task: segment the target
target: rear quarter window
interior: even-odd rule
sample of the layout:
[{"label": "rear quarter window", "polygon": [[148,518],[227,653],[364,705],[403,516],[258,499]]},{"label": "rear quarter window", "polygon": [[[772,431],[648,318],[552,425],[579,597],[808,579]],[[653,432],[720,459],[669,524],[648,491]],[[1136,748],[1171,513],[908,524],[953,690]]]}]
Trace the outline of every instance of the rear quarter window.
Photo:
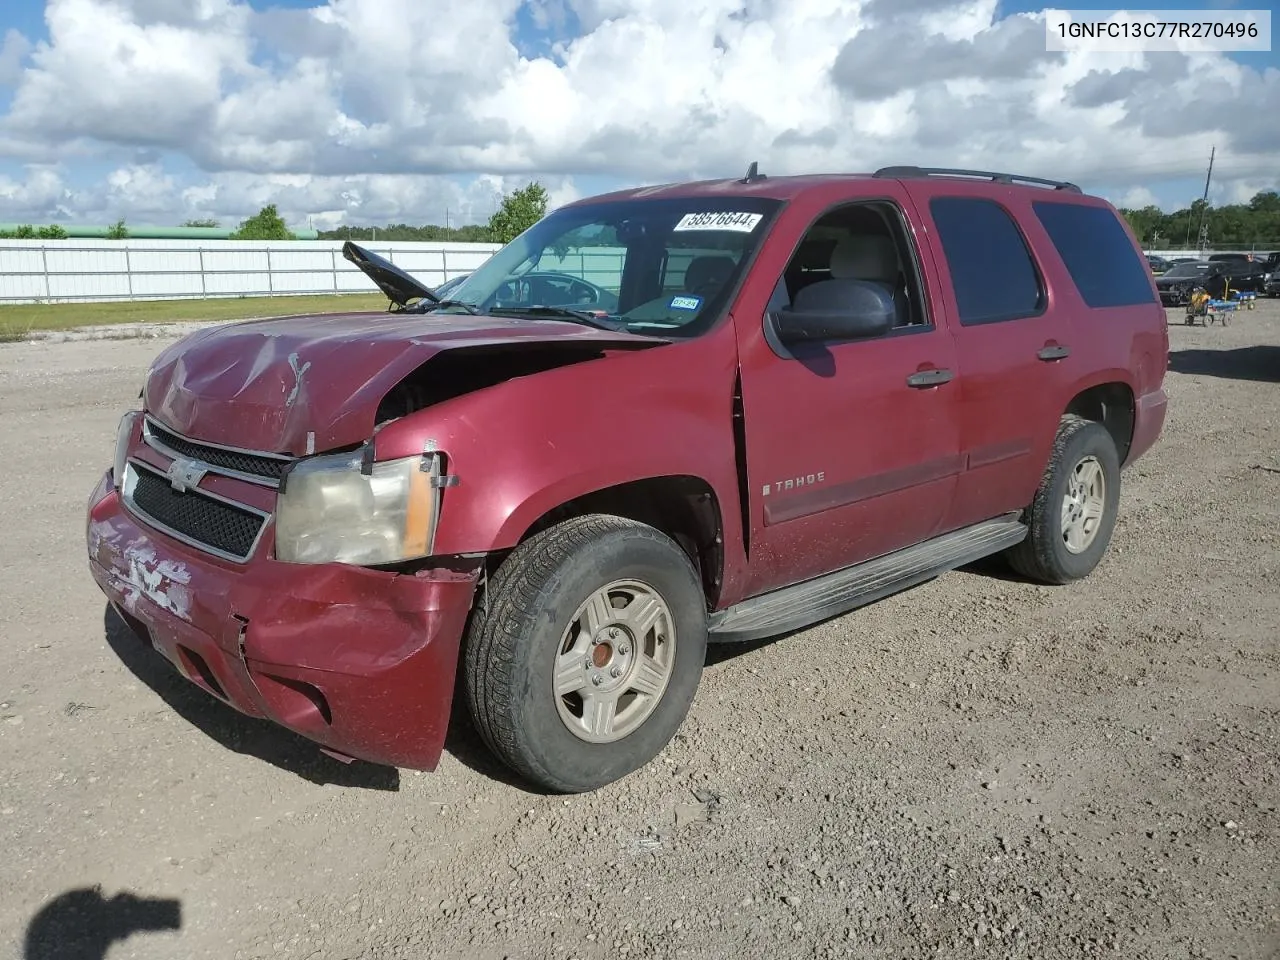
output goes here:
[{"label": "rear quarter window", "polygon": [[937,197],[930,202],[930,209],[948,266],[957,302],[960,323],[965,326],[1013,320],[1040,315],[1045,307],[1045,295],[1040,276],[1023,237],[1010,215],[997,203],[985,199],[962,197]]},{"label": "rear quarter window", "polygon": [[1152,303],[1156,301],[1145,264],[1114,212],[1108,208],[1061,202],[1038,202],[1033,204],[1036,215],[1064,263],[1084,302],[1091,308],[1121,307]]}]

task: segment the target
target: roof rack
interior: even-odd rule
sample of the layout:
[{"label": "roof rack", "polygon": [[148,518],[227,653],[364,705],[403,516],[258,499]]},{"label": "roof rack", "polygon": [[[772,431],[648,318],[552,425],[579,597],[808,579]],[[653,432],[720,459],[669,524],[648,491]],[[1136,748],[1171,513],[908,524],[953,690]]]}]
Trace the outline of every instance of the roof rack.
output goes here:
[{"label": "roof rack", "polygon": [[745,177],[737,182],[745,184],[767,179],[767,175],[760,174],[758,170],[758,162],[754,161],[750,165],[747,173]]},{"label": "roof rack", "polygon": [[989,180],[998,183],[1011,185],[1017,183],[1037,184],[1075,193],[1082,193],[1081,188],[1074,183],[1006,173],[976,170],[945,168],[932,168],[913,166],[890,166],[879,169],[872,175],[876,178],[889,179],[910,179],[934,176],[947,176]]}]

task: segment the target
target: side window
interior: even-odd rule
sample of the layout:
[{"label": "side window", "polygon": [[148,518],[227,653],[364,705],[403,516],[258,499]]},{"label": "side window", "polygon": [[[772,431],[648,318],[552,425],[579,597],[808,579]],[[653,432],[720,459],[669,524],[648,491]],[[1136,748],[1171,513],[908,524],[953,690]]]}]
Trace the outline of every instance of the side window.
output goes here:
[{"label": "side window", "polygon": [[849,204],[828,212],[812,224],[803,236],[777,285],[769,303],[770,311],[795,304],[798,296],[809,287],[831,280],[856,280],[878,284],[892,299],[898,328],[927,329],[932,325],[924,305],[919,267],[905,230],[900,212],[890,202],[864,201]]},{"label": "side window", "polygon": [[1010,215],[999,205],[989,200],[963,197],[939,197],[931,201],[930,208],[950,271],[962,326],[1020,319],[1040,315],[1045,308],[1046,298],[1043,283],[1022,235]]},{"label": "side window", "polygon": [[1070,203],[1041,201],[1033,204],[1036,214],[1066,266],[1081,297],[1090,308],[1122,307],[1156,302],[1146,270],[1134,246],[1113,212],[1106,208]]}]

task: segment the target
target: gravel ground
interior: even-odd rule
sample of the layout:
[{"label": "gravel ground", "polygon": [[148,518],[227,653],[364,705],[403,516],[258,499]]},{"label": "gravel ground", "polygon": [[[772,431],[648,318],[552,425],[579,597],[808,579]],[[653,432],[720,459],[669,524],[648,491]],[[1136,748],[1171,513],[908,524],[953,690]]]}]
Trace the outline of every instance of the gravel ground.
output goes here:
[{"label": "gravel ground", "polygon": [[1280,303],[1268,301],[1225,328],[1186,328],[1171,310],[1171,415],[1162,444],[1126,474],[1120,522],[1109,558],[1088,582],[1055,590],[1008,581],[989,569],[957,572],[856,613],[770,643],[715,653],[684,731],[651,767],[592,796],[544,798],[508,781],[459,721],[439,771],[422,775],[328,760],[297,738],[237,715],[183,681],[114,622],[86,569],[82,524],[87,494],[110,457],[117,414],[135,397],[157,341],[35,343],[0,346],[4,534],[0,610],[6,659],[0,699],[0,958],[269,958],[970,957],[1270,958],[1280,955],[1280,658]]}]

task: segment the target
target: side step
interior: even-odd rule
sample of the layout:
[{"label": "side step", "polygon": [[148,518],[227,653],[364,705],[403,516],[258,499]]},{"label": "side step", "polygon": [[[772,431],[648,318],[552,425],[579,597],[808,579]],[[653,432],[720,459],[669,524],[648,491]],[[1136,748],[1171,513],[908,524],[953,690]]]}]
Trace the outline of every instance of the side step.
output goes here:
[{"label": "side step", "polygon": [[1017,513],[989,520],[856,565],[747,600],[711,615],[708,641],[718,643],[753,641],[790,632],[850,611],[1017,544],[1027,536],[1027,527],[1017,519]]}]

